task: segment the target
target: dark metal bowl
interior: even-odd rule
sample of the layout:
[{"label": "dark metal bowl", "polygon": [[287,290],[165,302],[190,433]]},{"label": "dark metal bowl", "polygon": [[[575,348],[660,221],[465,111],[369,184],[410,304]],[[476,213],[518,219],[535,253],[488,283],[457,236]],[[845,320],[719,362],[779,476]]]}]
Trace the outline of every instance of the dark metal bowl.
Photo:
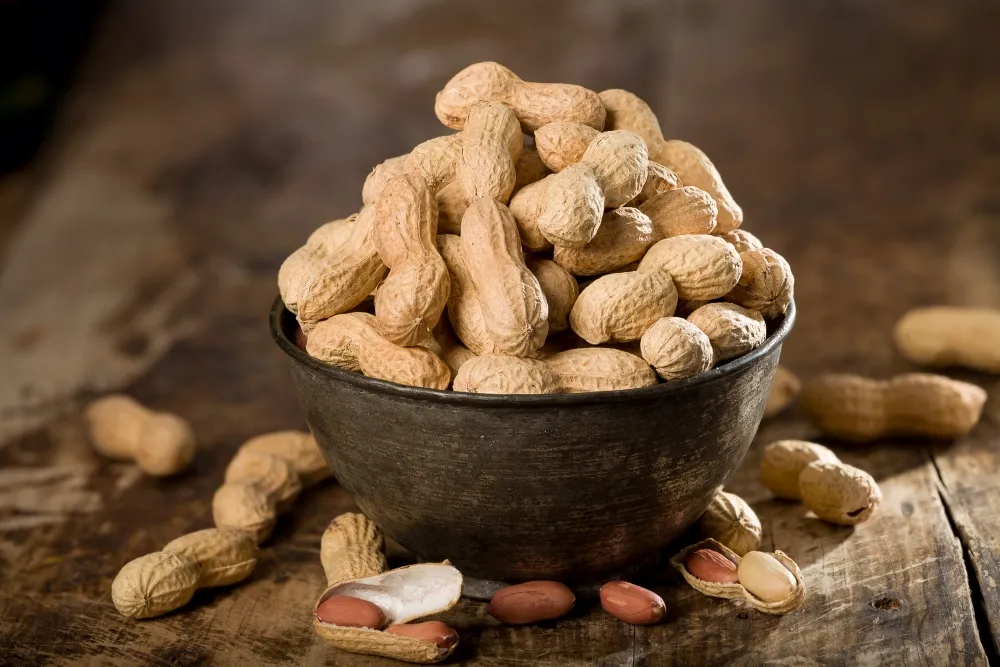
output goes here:
[{"label": "dark metal bowl", "polygon": [[273,338],[290,359],[294,381],[308,424],[340,482],[353,495],[360,509],[398,543],[429,560],[449,559],[469,576],[510,581],[544,578],[577,581],[622,569],[654,554],[698,518],[716,491],[739,466],[759,425],[784,339],[794,323],[794,307],[772,326],[763,347],[693,378],[635,390],[564,395],[482,395],[408,387],[351,373],[314,360],[292,343],[297,324],[278,298],[269,318]]}]

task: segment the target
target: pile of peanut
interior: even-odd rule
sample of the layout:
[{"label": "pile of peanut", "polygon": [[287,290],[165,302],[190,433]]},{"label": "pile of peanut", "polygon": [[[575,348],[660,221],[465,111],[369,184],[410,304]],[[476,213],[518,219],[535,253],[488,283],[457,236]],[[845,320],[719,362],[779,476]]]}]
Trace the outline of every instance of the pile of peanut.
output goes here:
[{"label": "pile of peanut", "polygon": [[566,393],[637,388],[693,376],[761,346],[767,335],[766,321],[782,316],[792,303],[794,279],[786,261],[740,227],[744,216],[708,156],[688,142],[664,139],[656,117],[646,103],[627,90],[592,91],[575,85],[527,83],[496,62],[471,65],[454,76],[436,96],[435,112],[444,125],[459,132],[431,139],[375,167],[363,185],[363,209],[350,217],[324,224],[282,264],[278,278],[280,294],[301,325],[300,346],[318,360],[375,378],[422,387],[480,393]]}]

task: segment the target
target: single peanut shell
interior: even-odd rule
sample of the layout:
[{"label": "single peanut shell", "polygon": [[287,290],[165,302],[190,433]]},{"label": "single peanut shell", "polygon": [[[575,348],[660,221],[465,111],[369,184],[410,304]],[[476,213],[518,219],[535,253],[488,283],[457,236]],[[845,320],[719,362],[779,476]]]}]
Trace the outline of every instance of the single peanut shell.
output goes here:
[{"label": "single peanut shell", "polygon": [[899,375],[885,381],[877,381],[850,374],[831,374],[822,376],[807,383],[801,395],[802,409],[812,424],[825,433],[849,442],[867,442],[888,436],[907,436],[937,438],[956,438],[968,434],[979,420],[987,395],[980,387],[934,374],[914,373]]},{"label": "single peanut shell", "polygon": [[679,299],[708,301],[722,297],[729,293],[738,282],[742,271],[742,260],[733,247],[718,237],[701,234],[689,234],[663,239],[652,246],[640,263],[639,272],[657,268],[668,272],[674,281]]},{"label": "single peanut shell", "polygon": [[160,551],[143,556],[131,561],[124,566],[113,581],[111,590],[112,600],[119,613],[128,618],[139,619],[156,617],[182,607],[190,601],[198,585],[199,569],[196,563],[180,555]]},{"label": "single peanut shell", "polygon": [[350,239],[328,254],[325,243],[319,242],[315,245],[306,244],[292,253],[281,265],[278,276],[278,286],[284,304],[305,325],[348,311],[362,302],[373,290],[386,274],[387,268],[376,250],[372,230],[375,214],[374,207],[368,206],[359,213]]},{"label": "single peanut shell", "polygon": [[593,168],[585,163],[577,163],[542,181],[547,184],[543,208],[537,219],[537,227],[546,240],[554,245],[573,248],[585,245],[593,239],[599,227],[606,203],[605,197]]},{"label": "single peanut shell", "polygon": [[715,364],[743,355],[763,344],[767,335],[766,326],[762,316],[756,312],[731,303],[710,303],[698,309],[688,317],[688,321],[706,333],[712,345]]},{"label": "single peanut shell", "polygon": [[606,207],[612,208],[624,205],[636,197],[641,191],[647,179],[649,158],[646,144],[638,134],[625,130],[616,130],[602,133],[588,146],[579,163],[591,166],[604,195]]},{"label": "single peanut shell", "polygon": [[578,348],[557,353],[547,358],[545,362],[553,375],[559,392],[566,393],[576,393],[623,390],[645,387],[657,384],[656,375],[645,360],[633,354],[613,348]]},{"label": "single peanut shell", "polygon": [[644,201],[639,207],[650,219],[660,238],[692,234],[710,235],[715,230],[718,211],[716,202],[704,191],[691,185],[667,190]]},{"label": "single peanut shell", "polygon": [[583,123],[602,130],[605,120],[605,109],[596,93],[578,85],[524,82],[509,69],[495,62],[481,62],[466,67],[448,81],[435,98],[435,113],[442,123],[454,129],[462,129],[475,103],[485,100],[504,103],[514,111],[524,131],[530,133],[547,123],[559,120]]},{"label": "single peanut shell", "polygon": [[265,491],[253,484],[231,483],[219,487],[212,499],[212,512],[215,525],[221,530],[231,530],[244,532],[250,534],[258,544],[266,540],[270,535],[276,523],[277,511],[274,502]]},{"label": "single peanut shell", "polygon": [[197,564],[199,571],[198,588],[228,586],[239,582],[247,578],[257,564],[258,545],[252,536],[247,533],[211,528],[187,534],[172,541],[163,548],[163,552],[177,554]]},{"label": "single peanut shell", "polygon": [[541,232],[538,226],[538,221],[544,209],[547,199],[547,193],[553,177],[549,175],[537,182],[526,186],[515,193],[510,202],[510,211],[515,220],[520,237],[522,246],[527,250],[540,251],[550,249],[552,245]]},{"label": "single peanut shell", "polygon": [[587,148],[601,133],[596,129],[582,124],[563,121],[557,121],[545,125],[537,129],[534,134],[535,144],[540,158],[551,171],[558,172],[581,160]]},{"label": "single peanut shell", "polygon": [[764,613],[779,615],[789,613],[799,608],[804,604],[806,593],[800,570],[795,562],[781,551],[776,551],[769,555],[788,571],[794,580],[794,585],[790,594],[784,599],[772,602],[761,599],[752,593],[742,583],[712,582],[700,579],[686,569],[686,560],[690,554],[701,549],[713,549],[733,563],[738,569],[743,559],[739,555],[713,539],[706,539],[683,549],[670,559],[670,564],[679,571],[687,583],[700,592],[713,597],[742,600],[755,609]]},{"label": "single peanut shell", "polygon": [[664,317],[654,323],[641,337],[640,348],[643,359],[655,368],[657,374],[666,381],[678,380],[697,375],[710,369],[714,358],[711,342],[706,334],[685,319],[678,317]]},{"label": "single peanut shell", "polygon": [[99,453],[109,458],[120,460],[133,460],[141,436],[143,425],[153,413],[136,400],[124,394],[115,394],[96,399],[87,406],[84,413],[88,424],[90,440]]},{"label": "single peanut shell", "polygon": [[179,416],[168,413],[154,412],[143,422],[135,452],[135,459],[138,466],[145,473],[154,476],[169,476],[186,469],[194,458],[196,447],[194,432],[189,422]]},{"label": "single peanut shell", "polygon": [[401,345],[415,345],[426,337],[437,322],[447,302],[450,285],[448,271],[436,248],[437,210],[433,194],[423,178],[412,173],[388,181],[375,205],[374,241],[380,257],[390,269],[388,277],[379,287],[375,297],[377,329],[389,342]]},{"label": "single peanut shell", "polygon": [[760,521],[747,502],[735,494],[719,491],[699,520],[698,524],[702,537],[714,539],[740,556],[759,548],[762,534]]},{"label": "single peanut shell", "polygon": [[761,461],[761,483],[777,497],[792,500],[801,500],[799,485],[799,475],[805,467],[814,462],[827,462],[836,463],[840,461],[831,450],[819,444],[797,440],[781,440],[769,444],[765,447]]},{"label": "single peanut shell", "polygon": [[572,274],[584,276],[599,275],[613,271],[641,259],[648,249],[657,239],[650,219],[637,208],[622,207],[605,212],[596,236],[586,245],[576,248],[555,247],[553,260]]},{"label": "single peanut shell", "polygon": [[773,380],[764,412],[764,418],[770,418],[782,413],[798,395],[801,389],[801,383],[793,373],[783,366],[779,366]]},{"label": "single peanut shell", "polygon": [[557,384],[554,376],[545,362],[534,359],[508,356],[498,356],[486,355],[473,358],[462,365],[454,381],[454,390],[460,392],[502,394],[549,394],[557,392]]},{"label": "single peanut shell", "polygon": [[804,467],[798,478],[799,490],[803,503],[820,518],[826,521],[841,525],[854,525],[867,521],[876,510],[882,499],[880,488],[871,475],[861,469],[836,461],[827,461],[817,460]]},{"label": "single peanut shell", "polygon": [[384,539],[382,534],[373,522],[361,513],[346,513],[338,516],[328,525],[321,538],[320,555],[322,565],[327,578],[328,586],[341,582],[373,576],[385,571],[387,567],[384,551]]},{"label": "single peanut shell", "polygon": [[287,460],[276,455],[263,452],[258,452],[240,449],[226,468],[224,479],[225,484],[251,484],[263,491],[274,504],[279,514],[288,510],[301,491],[302,485],[294,466]]},{"label": "single peanut shell", "polygon": [[320,226],[308,237],[306,245],[322,246],[327,254],[332,254],[349,241],[357,221],[358,214],[354,213],[346,218],[333,220]]},{"label": "single peanut shell", "polygon": [[743,222],[743,212],[726,187],[718,171],[706,155],[700,149],[689,143],[677,140],[672,140],[650,147],[650,158],[668,167],[676,173],[686,186],[695,186],[709,193],[718,204],[718,215],[716,232],[721,234],[737,229]]},{"label": "single peanut shell", "polygon": [[574,304],[579,295],[579,287],[575,278],[565,269],[555,262],[547,259],[534,259],[526,262],[529,269],[538,281],[548,305],[548,330],[550,334],[560,332],[569,328],[569,315]]},{"label": "single peanut shell", "polygon": [[737,229],[720,234],[720,238],[728,242],[733,245],[737,252],[741,254],[749,250],[760,250],[764,247],[761,241],[755,236],[749,232],[742,229]]},{"label": "single peanut shell", "polygon": [[491,199],[483,198],[471,204],[463,219],[461,240],[465,264],[474,285],[486,328],[495,345],[507,354],[527,356],[537,351],[543,344],[548,331],[548,306],[538,281],[525,265],[515,220],[506,206]]},{"label": "single peanut shell", "polygon": [[305,488],[332,476],[333,472],[326,462],[314,437],[308,432],[288,430],[258,435],[248,440],[240,447],[240,451],[252,451],[273,454],[283,458],[292,464]]},{"label": "single peanut shell", "polygon": [[462,147],[456,176],[466,198],[470,202],[482,197],[489,197],[506,204],[509,200],[516,181],[515,164],[522,149],[523,138],[518,121],[509,108],[498,102],[479,102],[473,106],[462,133]]},{"label": "single peanut shell", "polygon": [[310,334],[307,344],[307,352],[316,359],[356,372],[361,371],[367,376],[398,383],[437,389],[446,389],[450,380],[450,372],[442,360],[424,348],[397,346],[384,339],[375,327],[375,317],[369,314],[355,312],[336,316],[318,324]]},{"label": "single peanut shell", "polygon": [[439,251],[448,268],[451,280],[451,287],[447,310],[448,318],[456,335],[462,343],[476,355],[493,354],[501,354],[502,350],[493,340],[486,326],[478,294],[471,275],[466,266],[461,238],[457,235],[443,234],[437,240]]},{"label": "single peanut shell", "polygon": [[[437,192],[446,184],[456,180],[458,162],[462,151],[462,138],[458,133],[434,138],[417,145],[405,158],[404,163],[405,173],[415,174],[421,177],[427,184],[432,193]],[[386,182],[392,178],[386,178]],[[398,176],[403,174],[394,174]]]},{"label": "single peanut shell", "polygon": [[899,350],[910,361],[917,364],[935,367],[963,367],[994,374],[1000,373],[1000,309],[944,306],[935,306],[910,310],[899,320],[894,330],[894,339]]},{"label": "single peanut shell", "polygon": [[376,322],[378,331],[387,341],[403,346],[415,345],[427,337],[439,320],[447,302],[451,286],[450,276],[446,265],[436,250],[411,257],[407,262],[393,269],[379,287],[375,300]]},{"label": "single peanut shell", "polygon": [[367,177],[363,185],[362,194],[363,205],[368,206],[374,204],[387,182],[393,178],[406,174],[408,154],[387,159],[374,167]]},{"label": "single peanut shell", "polygon": [[656,196],[665,192],[683,187],[683,185],[679,178],[672,170],[652,160],[649,161],[647,179],[642,189],[635,199],[632,205],[640,205]]},{"label": "single peanut shell", "polygon": [[785,313],[792,300],[794,285],[794,277],[786,260],[774,251],[766,248],[748,250],[741,254],[742,271],[738,284],[725,296],[725,300],[759,312],[767,319],[772,319]]},{"label": "single peanut shell", "polygon": [[661,318],[671,316],[676,306],[677,294],[670,276],[666,272],[652,270],[610,274],[597,279],[582,290],[570,314],[571,327],[581,338],[594,345],[609,342],[627,342],[639,340],[648,328]]}]

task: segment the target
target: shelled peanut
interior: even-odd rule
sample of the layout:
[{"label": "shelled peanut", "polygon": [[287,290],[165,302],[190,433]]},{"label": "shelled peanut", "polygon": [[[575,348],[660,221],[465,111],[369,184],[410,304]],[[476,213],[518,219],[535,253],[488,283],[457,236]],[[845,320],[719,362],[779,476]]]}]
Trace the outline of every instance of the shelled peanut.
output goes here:
[{"label": "shelled peanut", "polygon": [[91,442],[102,455],[112,459],[134,461],[144,473],[155,476],[168,476],[181,471],[187,467],[193,459],[196,447],[193,431],[189,423],[178,415],[150,410],[131,397],[123,395],[110,395],[93,401],[85,410]]},{"label": "shelled peanut", "polygon": [[[627,389],[667,382],[695,376],[763,345],[769,322],[785,315],[793,298],[794,279],[786,261],[739,227],[743,216],[709,159],[688,143],[665,140],[655,116],[642,100],[621,89],[597,93],[575,85],[527,83],[498,63],[486,62],[468,66],[446,83],[435,99],[435,113],[447,127],[459,132],[426,140],[408,153],[382,162],[369,175],[362,190],[363,209],[347,220],[325,225],[285,262],[279,275],[282,296],[301,324],[305,351],[320,361],[375,378],[432,389],[484,392],[551,393]],[[549,338],[565,330],[590,345],[639,343],[644,357],[596,353],[557,356],[567,345]],[[374,310],[366,298],[374,289]]]},{"label": "shelled peanut", "polygon": [[282,431],[254,437],[243,444],[230,462],[225,472],[224,483],[215,493],[212,500],[212,512],[216,528],[247,533],[258,543],[266,541],[276,524],[278,516],[289,509],[305,485],[318,483],[332,474],[324,462],[314,439],[309,434],[296,431]]},{"label": "shelled peanut", "polygon": [[602,608],[607,612],[619,620],[634,625],[652,625],[661,621],[665,615],[666,607],[661,597],[652,591],[625,581],[610,581],[600,587],[599,594]]}]

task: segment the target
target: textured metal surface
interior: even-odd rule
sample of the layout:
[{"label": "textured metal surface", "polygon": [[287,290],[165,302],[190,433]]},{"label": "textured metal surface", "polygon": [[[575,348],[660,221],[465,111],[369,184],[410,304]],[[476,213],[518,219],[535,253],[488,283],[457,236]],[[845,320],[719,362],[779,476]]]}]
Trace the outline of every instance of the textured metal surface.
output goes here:
[{"label": "textured metal surface", "polygon": [[310,359],[290,342],[295,320],[276,302],[271,331],[290,359],[296,388],[308,422],[342,485],[352,493],[359,507],[400,544],[426,559],[449,559],[467,575],[507,581],[543,578],[583,580],[622,568],[652,555],[692,523],[742,460],[758,426],[784,338],[795,315],[771,333],[767,346],[701,377],[645,389],[580,395],[510,397],[461,394],[402,387],[333,369]]}]

